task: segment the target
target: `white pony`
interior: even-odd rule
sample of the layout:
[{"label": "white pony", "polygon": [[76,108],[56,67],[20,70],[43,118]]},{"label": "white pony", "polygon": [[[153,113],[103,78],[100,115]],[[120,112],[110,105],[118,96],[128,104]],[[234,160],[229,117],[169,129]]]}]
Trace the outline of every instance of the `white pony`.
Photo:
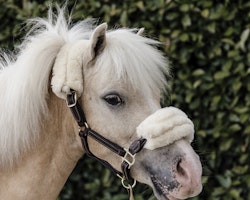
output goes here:
[{"label": "white pony", "polygon": [[[155,196],[160,200],[171,199],[184,199],[198,194],[201,190],[201,165],[198,157],[190,145],[194,132],[193,124],[183,111],[173,107],[169,107],[161,109],[160,102],[162,91],[168,86],[165,77],[167,73],[167,59],[154,47],[160,43],[142,36],[129,29],[120,29],[108,31],[105,23],[95,27],[91,21],[83,21],[73,26],[64,18],[64,9],[59,9],[57,17],[50,9],[48,19],[35,19],[31,21],[33,27],[19,48],[19,53],[15,56],[2,55],[3,59],[0,65],[0,89],[1,93],[0,108],[0,195],[1,199],[15,200],[55,199],[81,156],[89,150],[97,157],[107,162],[122,180],[128,176],[153,188]],[[116,144],[112,148],[120,150],[122,155],[112,152],[106,145],[101,144],[90,137],[86,142],[89,149],[83,147],[79,135],[79,129],[72,114],[65,101],[67,97],[72,94],[76,102],[68,106],[77,111],[83,108],[86,119],[80,129],[80,134],[87,130],[95,130],[88,134],[97,132],[107,139],[100,139],[112,145]],[[138,140],[142,141],[138,149],[132,151],[133,147],[132,142]],[[126,185],[123,181],[124,186],[128,188],[131,192],[135,182]],[[121,163],[129,164],[125,169],[126,175],[122,169]],[[73,114],[76,117],[84,118],[83,113]]]}]

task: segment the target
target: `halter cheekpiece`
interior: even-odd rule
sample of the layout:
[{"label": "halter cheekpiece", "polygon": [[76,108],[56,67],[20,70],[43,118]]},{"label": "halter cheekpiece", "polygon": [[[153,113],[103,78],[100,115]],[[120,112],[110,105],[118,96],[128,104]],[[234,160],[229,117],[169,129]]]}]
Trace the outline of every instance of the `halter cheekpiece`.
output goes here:
[{"label": "halter cheekpiece", "polygon": [[[128,149],[124,148],[113,142],[107,139],[101,135],[90,128],[85,117],[84,111],[78,101],[77,93],[73,90],[69,90],[71,91],[67,95],[67,100],[66,98],[67,105],[70,109],[74,117],[78,124],[79,128],[79,135],[81,139],[82,145],[85,151],[88,156],[94,158],[110,170],[121,179],[122,185],[132,193],[132,188],[136,185],[136,180],[133,179],[130,174],[130,170],[131,166],[135,163],[135,157],[136,153],[140,152],[145,144],[147,140],[145,138],[141,138],[136,140],[130,145]],[[119,171],[113,167],[110,163],[94,155],[91,151],[88,144],[88,136],[89,136],[113,152],[118,155],[122,158],[121,165],[121,171]]]}]

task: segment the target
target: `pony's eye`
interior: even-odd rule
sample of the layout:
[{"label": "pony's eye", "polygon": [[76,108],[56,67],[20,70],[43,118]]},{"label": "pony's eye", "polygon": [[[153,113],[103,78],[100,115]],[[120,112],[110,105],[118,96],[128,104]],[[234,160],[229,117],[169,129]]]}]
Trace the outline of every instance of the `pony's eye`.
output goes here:
[{"label": "pony's eye", "polygon": [[119,95],[113,94],[112,94],[105,96],[104,99],[107,103],[113,106],[118,106],[124,103],[122,99]]}]

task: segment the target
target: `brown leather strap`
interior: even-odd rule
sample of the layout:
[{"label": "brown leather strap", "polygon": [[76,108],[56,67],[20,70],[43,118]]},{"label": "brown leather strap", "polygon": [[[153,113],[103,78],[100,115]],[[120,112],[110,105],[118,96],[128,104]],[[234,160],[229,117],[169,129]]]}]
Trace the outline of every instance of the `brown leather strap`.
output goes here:
[{"label": "brown leather strap", "polygon": [[84,112],[83,111],[77,99],[77,96],[75,91],[70,91],[72,92],[67,95],[67,105],[70,109],[73,115],[79,126],[80,127],[86,127],[86,123],[87,123]]},{"label": "brown leather strap", "polygon": [[80,131],[79,134],[79,135],[81,139],[82,144],[85,151],[88,156],[95,159],[102,164],[107,168],[110,170],[116,175],[122,176],[123,174],[119,171],[117,170],[113,167],[108,162],[104,160],[99,158],[92,153],[89,148],[88,141],[89,129],[87,128],[86,127],[84,131]]},{"label": "brown leather strap", "polygon": [[126,151],[122,147],[115,143],[107,139],[98,133],[89,128],[87,129],[88,131],[88,136],[92,137],[94,139],[104,146],[111,150],[113,152],[123,157],[125,155]]}]

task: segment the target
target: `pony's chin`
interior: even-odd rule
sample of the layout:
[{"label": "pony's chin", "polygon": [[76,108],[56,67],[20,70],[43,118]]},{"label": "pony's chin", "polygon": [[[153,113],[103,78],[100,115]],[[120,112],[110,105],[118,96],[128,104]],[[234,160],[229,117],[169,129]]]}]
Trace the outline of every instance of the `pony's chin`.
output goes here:
[{"label": "pony's chin", "polygon": [[151,176],[151,180],[153,184],[153,189],[155,197],[159,200],[181,200],[177,198],[172,195],[171,194],[171,193],[168,188],[168,186],[164,185],[160,180],[153,176]]},{"label": "pony's chin", "polygon": [[180,187],[178,182],[173,182],[169,185],[165,185],[162,181],[158,179],[154,176],[151,176],[151,180],[153,185],[153,189],[155,197],[159,200],[181,200],[198,195],[201,191],[202,187],[195,192],[195,193],[184,196],[179,193],[181,187]]}]

